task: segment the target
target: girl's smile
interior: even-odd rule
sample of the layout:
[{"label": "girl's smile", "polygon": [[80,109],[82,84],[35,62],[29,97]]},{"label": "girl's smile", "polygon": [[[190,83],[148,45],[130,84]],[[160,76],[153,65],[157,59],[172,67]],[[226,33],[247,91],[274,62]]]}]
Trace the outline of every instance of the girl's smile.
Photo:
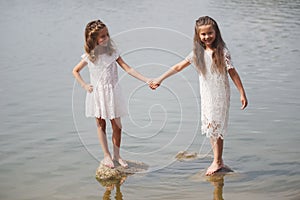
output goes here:
[{"label": "girl's smile", "polygon": [[202,43],[204,43],[208,48],[212,48],[212,45],[215,40],[216,36],[215,30],[213,29],[212,25],[202,25],[204,26],[200,26],[199,36]]},{"label": "girl's smile", "polygon": [[98,45],[102,46],[106,46],[108,45],[109,37],[108,31],[106,27],[102,29],[99,34],[97,40]]}]

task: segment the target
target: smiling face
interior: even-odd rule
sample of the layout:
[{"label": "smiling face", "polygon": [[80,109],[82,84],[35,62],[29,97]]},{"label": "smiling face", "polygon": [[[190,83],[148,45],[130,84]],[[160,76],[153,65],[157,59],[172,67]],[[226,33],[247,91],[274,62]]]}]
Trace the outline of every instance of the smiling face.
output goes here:
[{"label": "smiling face", "polygon": [[212,25],[203,25],[199,27],[199,37],[202,43],[208,48],[212,49],[213,47],[212,45],[216,38],[216,33]]},{"label": "smiling face", "polygon": [[101,46],[106,46],[108,45],[109,37],[108,29],[105,27],[102,29],[101,29],[97,37],[97,44]]}]

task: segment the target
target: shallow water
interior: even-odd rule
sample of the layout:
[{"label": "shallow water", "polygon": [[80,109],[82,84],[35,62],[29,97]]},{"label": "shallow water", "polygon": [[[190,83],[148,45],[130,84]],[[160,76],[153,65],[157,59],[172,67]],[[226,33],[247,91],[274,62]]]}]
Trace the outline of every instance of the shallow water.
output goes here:
[{"label": "shallow water", "polygon": [[[1,51],[0,56],[1,78],[0,179],[0,199],[116,199],[121,197],[125,199],[212,199],[215,194],[226,199],[299,199],[300,177],[299,141],[300,100],[298,78],[300,74],[299,59],[299,41],[300,1],[285,0],[243,1],[164,1],[160,2],[146,1],[67,1],[57,2],[28,0],[30,1],[1,1]],[[95,180],[95,172],[102,155],[95,130],[95,120],[84,118],[84,103],[85,93],[74,81],[71,72],[74,65],[78,62],[83,51],[83,30],[86,23],[93,19],[100,18],[108,25],[110,33],[120,49],[125,61],[149,77],[156,77],[170,66],[185,57],[192,49],[193,26],[195,19],[203,15],[210,15],[218,21],[224,39],[231,52],[234,63],[243,81],[249,100],[249,107],[244,111],[239,110],[240,105],[237,91],[231,83],[232,96],[229,132],[225,139],[224,160],[236,173],[213,179],[206,178],[203,173],[212,160],[208,140],[199,133],[199,118],[200,114],[197,76],[192,66],[169,79],[156,91],[151,91],[140,82],[119,71],[120,79],[124,93],[128,101],[130,116],[122,119],[124,132],[122,154],[126,159],[144,162],[150,166],[149,171],[129,176],[122,185],[117,184],[111,193]],[[181,162],[175,160],[176,153],[183,150],[200,153],[200,158],[193,160]],[[111,139],[111,132],[108,125],[108,134]],[[86,70],[82,75],[88,78]]]}]

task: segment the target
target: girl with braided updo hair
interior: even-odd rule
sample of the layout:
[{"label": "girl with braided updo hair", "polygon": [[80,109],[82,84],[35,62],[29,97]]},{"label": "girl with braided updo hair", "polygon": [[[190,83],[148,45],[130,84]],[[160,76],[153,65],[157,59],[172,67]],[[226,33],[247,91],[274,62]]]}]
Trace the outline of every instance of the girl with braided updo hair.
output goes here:
[{"label": "girl with braided updo hair", "polygon": [[[91,61],[95,61],[96,59],[95,52],[94,52],[97,45],[97,41],[99,33],[102,29],[106,27],[106,25],[102,22],[99,20],[95,20],[97,21],[93,21],[87,24],[85,31],[85,42],[86,40],[84,47],[86,53]],[[107,31],[107,37],[105,41],[101,44],[99,44],[100,46],[105,47],[107,47],[105,49],[107,54],[112,55],[112,54],[115,50],[112,43],[112,40],[109,39],[109,34]]]},{"label": "girl with braided updo hair", "polygon": [[[104,157],[101,163],[110,168],[114,168],[114,164],[113,160],[116,160],[122,167],[128,167],[126,161],[122,159],[120,155],[121,133],[122,129],[120,117],[127,115],[127,111],[118,80],[117,64],[130,75],[146,83],[150,83],[150,79],[145,77],[125,63],[117,49],[110,38],[108,30],[105,24],[99,20],[88,22],[85,29],[85,46],[84,44],[85,54],[81,55],[82,59],[74,68],[73,73],[74,77],[87,92],[86,101],[86,117],[96,117],[97,131],[100,143],[103,151]],[[113,133],[112,137],[113,147],[113,155],[109,152],[106,134],[106,119],[109,119],[111,123]],[[89,70],[91,83],[86,83],[80,75],[80,71],[87,66]]]},{"label": "girl with braided updo hair", "polygon": [[228,73],[240,93],[240,98],[242,105],[241,109],[245,109],[248,103],[243,85],[238,74],[233,65],[230,54],[226,47],[225,43],[222,38],[219,28],[215,20],[208,16],[203,16],[196,20],[194,38],[194,44],[193,51],[183,60],[175,65],[169,70],[156,79],[151,82],[150,87],[155,89],[161,84],[163,80],[182,70],[193,63],[198,71],[200,85],[201,107],[201,132],[210,138],[211,143],[214,156],[213,162],[207,170],[205,175],[211,175],[226,167],[223,161],[222,155],[223,153],[223,140],[227,132],[230,98],[230,90],[228,78]]}]

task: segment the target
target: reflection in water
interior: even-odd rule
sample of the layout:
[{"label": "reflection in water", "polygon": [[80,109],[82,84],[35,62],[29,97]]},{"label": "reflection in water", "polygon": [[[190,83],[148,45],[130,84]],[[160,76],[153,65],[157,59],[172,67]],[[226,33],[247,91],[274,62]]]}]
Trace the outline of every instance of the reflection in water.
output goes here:
[{"label": "reflection in water", "polygon": [[224,178],[225,175],[213,175],[215,176],[208,177],[207,180],[214,186],[213,199],[214,200],[224,200],[223,195]]},{"label": "reflection in water", "polygon": [[97,179],[100,184],[104,187],[106,188],[106,189],[103,195],[103,200],[111,200],[112,190],[113,192],[114,188],[116,189],[115,194],[114,200],[123,200],[123,195],[121,191],[121,186],[125,181],[127,177],[125,177],[125,176],[120,179],[106,180],[99,180]]},{"label": "reflection in water", "polygon": [[[232,102],[230,131],[226,159],[231,160],[232,165],[246,173],[236,177],[237,181],[226,182],[226,187],[223,191],[224,197],[235,196],[242,200],[244,194],[250,199],[271,199],[270,194],[278,199],[299,199],[300,177],[299,146],[300,118],[300,102],[299,87],[300,67],[299,63],[300,51],[299,40],[300,0],[226,0],[154,1],[116,1],[106,0],[85,2],[80,0],[68,1],[0,1],[2,30],[0,40],[1,95],[0,158],[0,199],[37,199],[52,200],[54,196],[64,199],[90,199],[94,194],[83,192],[79,188],[88,191],[96,186],[94,182],[88,181],[91,175],[89,172],[95,161],[87,155],[79,139],[99,155],[99,148],[97,134],[93,134],[94,122],[84,116],[85,92],[77,85],[72,101],[77,109],[71,111],[71,95],[73,79],[70,70],[81,55],[82,25],[96,15],[104,18],[111,28],[111,34],[116,35],[130,28],[137,28],[153,26],[172,29],[192,37],[194,20],[204,13],[212,16],[218,20],[234,61],[245,83],[252,107],[242,114],[238,109],[239,99],[235,94]],[[138,92],[132,110],[136,115],[132,116],[138,124],[133,127],[124,126],[134,133],[132,138],[129,134],[124,135],[124,149],[128,149],[127,159],[142,159],[153,166],[160,165],[170,161],[178,150],[185,149],[198,152],[200,143],[206,138],[199,134],[194,138],[191,147],[189,137],[198,129],[197,108],[191,105],[198,99],[198,79],[191,67],[184,70],[182,76],[172,77],[166,85],[179,90],[181,110],[176,106],[169,94],[160,89],[154,93],[143,87]],[[216,187],[199,173],[191,181],[185,180],[186,176],[193,175],[208,164],[208,160],[196,160],[169,167],[163,171],[163,184],[161,184],[161,171],[154,172],[149,175],[121,185],[123,199],[136,199],[140,196],[152,196],[154,190],[156,198],[172,191],[174,199],[183,199],[184,192],[188,193],[191,199],[196,199],[208,193],[201,188]],[[134,34],[120,34],[128,39],[120,41],[119,46],[123,53],[128,52],[124,58],[134,67],[138,66],[146,76],[157,76],[180,58],[169,52],[173,51],[183,56],[190,50],[193,42],[186,42],[175,34],[156,34],[144,41],[139,33],[143,33],[147,36],[152,33],[137,31],[138,35]],[[157,136],[154,143],[140,138],[157,130],[159,122],[154,117],[160,114],[160,107],[156,107],[149,113],[141,109],[150,108],[156,101],[167,97],[173,101],[160,101],[168,110],[168,125]],[[124,86],[124,92],[139,85],[139,81],[129,79]],[[97,183],[99,188],[95,192],[101,200],[106,188]],[[183,80],[192,85],[191,90],[176,81],[178,79]],[[152,118],[154,126],[146,127],[148,114]],[[210,146],[206,144],[199,152],[206,153]],[[153,150],[162,150],[160,154],[146,154]],[[72,113],[77,118],[78,124],[72,124]],[[176,144],[161,149],[173,139]],[[57,78],[45,77],[45,73],[55,74]],[[82,131],[82,139],[74,130],[77,125],[78,131]],[[111,200],[115,198],[116,187],[111,192]],[[170,44],[163,52],[157,48]],[[154,47],[145,51],[140,47]],[[21,28],[23,37],[18,36]],[[189,14],[185,11],[182,7],[188,8]],[[226,190],[230,186],[235,191]],[[226,181],[232,178],[226,175]],[[151,63],[159,64],[153,67]],[[212,191],[208,195],[212,198]],[[119,70],[120,75],[125,73]]]},{"label": "reflection in water", "polygon": [[147,170],[149,166],[142,162],[125,160],[128,164],[128,168],[125,168],[121,166],[116,162],[114,162],[115,166],[115,168],[111,169],[107,167],[102,164],[100,164],[96,171],[96,180],[106,189],[103,195],[103,200],[111,200],[112,192],[115,187],[116,191],[114,199],[117,200],[122,200],[123,196],[121,190],[121,186],[125,181],[128,175],[131,175],[136,173],[145,171]]}]

